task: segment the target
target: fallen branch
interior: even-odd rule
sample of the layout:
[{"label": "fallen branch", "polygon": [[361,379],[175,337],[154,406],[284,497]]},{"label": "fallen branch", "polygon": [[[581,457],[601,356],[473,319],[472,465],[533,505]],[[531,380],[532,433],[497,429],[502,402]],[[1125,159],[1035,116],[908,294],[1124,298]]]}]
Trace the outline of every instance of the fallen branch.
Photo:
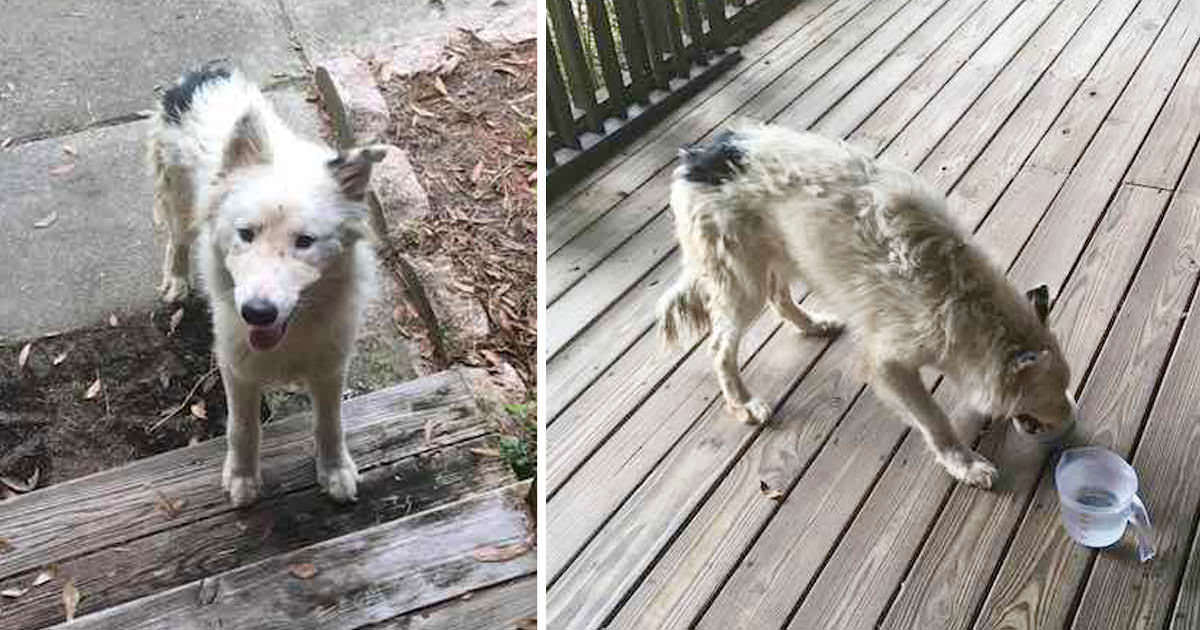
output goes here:
[{"label": "fallen branch", "polygon": [[180,404],[166,414],[147,431],[152,432],[158,429],[161,425],[175,416],[185,409],[189,407],[189,403],[192,397],[201,386],[206,379],[217,371],[217,367],[213,367],[198,379]]}]

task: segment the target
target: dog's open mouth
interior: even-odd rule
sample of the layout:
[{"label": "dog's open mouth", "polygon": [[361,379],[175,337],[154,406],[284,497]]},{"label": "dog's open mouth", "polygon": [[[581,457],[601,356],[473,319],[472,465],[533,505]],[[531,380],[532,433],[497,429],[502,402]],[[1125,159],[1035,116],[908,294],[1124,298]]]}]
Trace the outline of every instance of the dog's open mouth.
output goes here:
[{"label": "dog's open mouth", "polygon": [[282,340],[287,328],[287,321],[286,320],[267,326],[249,326],[249,344],[254,350],[259,351],[269,350],[276,346]]},{"label": "dog's open mouth", "polygon": [[1047,427],[1031,415],[1021,414],[1013,417],[1013,422],[1017,429],[1026,434],[1035,435],[1044,432]]}]

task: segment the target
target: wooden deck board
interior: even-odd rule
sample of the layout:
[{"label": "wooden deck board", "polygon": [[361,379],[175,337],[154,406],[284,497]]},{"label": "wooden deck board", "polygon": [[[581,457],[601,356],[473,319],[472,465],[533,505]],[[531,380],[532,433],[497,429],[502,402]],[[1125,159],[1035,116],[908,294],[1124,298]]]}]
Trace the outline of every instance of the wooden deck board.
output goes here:
[{"label": "wooden deck board", "polygon": [[[1180,586],[1200,582],[1200,547],[1192,542],[1200,489],[1183,470],[1195,470],[1186,367],[1179,368],[1172,400],[1164,401],[1163,364],[1179,362],[1187,338],[1173,332],[1196,287],[1200,172],[1193,156],[1200,124],[1195,123],[1197,8],[1174,0],[1016,0],[1005,2],[914,0],[901,6],[878,4],[854,14],[761,91],[746,93],[730,108],[843,136],[911,167],[949,194],[954,212],[1019,285],[1047,282],[1059,296],[1053,317],[1082,389],[1085,418],[1103,415],[1089,435],[1120,450],[1124,434],[1143,473],[1179,511],[1166,522],[1170,559],[1140,567],[1119,554],[1089,552],[1065,540],[1044,463],[1046,454],[1004,427],[985,432],[980,446],[1006,469],[1005,485],[991,494],[956,485],[857,377],[850,341],[803,340],[768,313],[756,322],[740,356],[746,381],[755,393],[776,406],[775,421],[762,428],[739,426],[725,414],[703,345],[662,352],[652,332],[651,308],[678,257],[648,246],[668,225],[665,170],[638,178],[626,191],[655,216],[621,228],[604,217],[576,234],[615,228],[624,241],[564,285],[559,301],[584,303],[572,293],[585,285],[595,302],[559,323],[550,381],[558,364],[570,369],[549,392],[556,419],[549,431],[551,473],[548,623],[561,628],[956,628],[1165,627],[1184,627],[1198,605]],[[675,148],[648,143],[639,151],[671,160]],[[759,483],[787,492],[782,504],[763,498]],[[957,399],[951,387],[938,387],[936,398],[947,406]],[[1135,441],[1142,417],[1151,408],[1144,444]],[[693,130],[698,141],[717,123]]]},{"label": "wooden deck board", "polygon": [[[0,530],[13,548],[0,556],[0,588],[27,587],[42,568],[54,563],[60,577],[17,598],[7,598],[0,613],[0,629],[44,628],[63,619],[59,584],[69,578],[83,595],[76,623],[96,627],[185,627],[184,622],[157,617],[171,606],[190,623],[226,623],[228,627],[261,627],[239,616],[236,600],[211,600],[201,611],[179,608],[216,580],[254,566],[276,566],[282,557],[301,555],[334,539],[356,540],[339,558],[353,574],[355,556],[388,555],[375,538],[362,538],[367,530],[384,530],[407,519],[423,519],[444,528],[456,527],[452,508],[502,488],[517,492],[512,472],[501,458],[482,454],[494,447],[494,422],[475,401],[487,392],[476,391],[462,373],[451,370],[346,401],[343,411],[347,442],[361,472],[358,502],[345,507],[332,502],[318,490],[312,465],[311,418],[305,414],[265,425],[263,443],[264,498],[251,507],[241,510],[230,507],[219,483],[225,448],[223,437],[8,500],[0,512]],[[296,625],[276,624],[281,627],[315,627],[317,618],[309,615],[312,600],[340,615],[338,598],[350,594],[325,585],[321,594],[290,600],[295,589],[265,598],[287,611]],[[364,592],[351,595],[359,600],[398,601],[383,593],[408,577],[382,575],[359,580]],[[438,560],[430,553],[428,567],[420,562],[420,550],[404,551],[413,571],[435,571]],[[465,593],[493,583],[447,580]],[[399,609],[393,615],[366,614],[374,622],[404,613]],[[522,577],[527,572],[497,577],[498,582]],[[275,579],[283,590],[288,579],[282,574]],[[441,600],[420,601],[412,606],[425,607]],[[495,544],[492,538],[478,538],[478,545]],[[161,505],[178,502],[175,514]],[[493,575],[468,569],[462,575]]]}]

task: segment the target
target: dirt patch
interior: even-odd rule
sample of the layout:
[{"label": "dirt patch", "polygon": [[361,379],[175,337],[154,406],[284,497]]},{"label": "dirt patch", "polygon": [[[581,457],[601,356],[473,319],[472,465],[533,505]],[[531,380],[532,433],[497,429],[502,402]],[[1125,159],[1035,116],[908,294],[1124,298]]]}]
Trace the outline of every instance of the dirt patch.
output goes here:
[{"label": "dirt patch", "polygon": [[[402,279],[396,255],[449,256],[455,277],[484,306],[492,332],[484,338],[461,340],[448,330],[443,341],[448,357],[437,358],[417,313],[398,308],[396,319],[407,335],[421,340],[422,354],[440,369],[453,364],[494,367],[503,361],[512,364],[534,398],[536,389],[537,253],[536,168],[536,42],[495,46],[466,34],[448,47],[448,60],[437,71],[380,81],[392,122],[389,132],[393,143],[407,151],[431,204],[430,216],[405,226],[398,242],[383,256],[388,269]],[[385,68],[375,68],[381,79],[388,74]]]},{"label": "dirt patch", "polygon": [[[44,487],[222,434],[224,430],[225,404],[219,374],[212,372],[210,315],[203,301],[188,301],[176,328],[171,331],[171,317],[180,307],[163,307],[152,313],[117,313],[115,327],[110,320],[98,326],[0,347],[0,474],[25,479],[38,469]],[[24,368],[18,360],[26,343],[32,344]],[[192,414],[191,405],[202,402],[204,419]],[[101,386],[94,397],[86,397],[98,378]],[[168,410],[178,412],[163,420]]]}]

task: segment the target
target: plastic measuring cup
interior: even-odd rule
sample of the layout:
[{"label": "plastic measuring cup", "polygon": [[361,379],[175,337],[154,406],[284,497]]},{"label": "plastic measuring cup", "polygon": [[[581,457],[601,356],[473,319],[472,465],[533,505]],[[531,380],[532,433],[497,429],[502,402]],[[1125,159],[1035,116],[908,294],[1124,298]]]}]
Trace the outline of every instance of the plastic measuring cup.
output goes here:
[{"label": "plastic measuring cup", "polygon": [[1120,540],[1128,523],[1133,524],[1139,560],[1144,563],[1155,555],[1154,533],[1146,508],[1137,493],[1138,482],[1135,470],[1118,455],[1102,447],[1090,446],[1064,450],[1055,469],[1055,481],[1060,501],[1061,518],[1068,533],[1076,542],[1089,547],[1106,547]]}]

